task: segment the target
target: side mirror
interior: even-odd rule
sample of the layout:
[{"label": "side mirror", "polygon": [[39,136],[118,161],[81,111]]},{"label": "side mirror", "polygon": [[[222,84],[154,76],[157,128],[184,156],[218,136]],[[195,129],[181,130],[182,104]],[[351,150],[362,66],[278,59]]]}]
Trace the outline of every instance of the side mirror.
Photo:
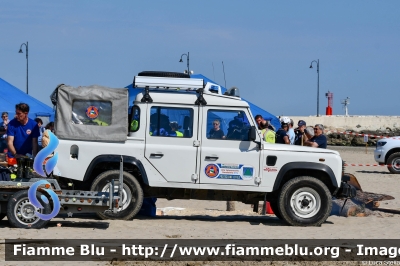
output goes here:
[{"label": "side mirror", "polygon": [[249,130],[249,140],[251,141],[255,141],[256,139],[256,128],[255,126],[251,126]]}]

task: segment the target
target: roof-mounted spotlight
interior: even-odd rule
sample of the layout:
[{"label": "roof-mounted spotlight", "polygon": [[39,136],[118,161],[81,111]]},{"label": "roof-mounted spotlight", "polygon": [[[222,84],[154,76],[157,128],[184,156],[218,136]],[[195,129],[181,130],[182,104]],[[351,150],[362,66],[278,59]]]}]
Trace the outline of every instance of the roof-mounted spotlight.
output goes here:
[{"label": "roof-mounted spotlight", "polygon": [[234,97],[240,97],[240,92],[238,88],[236,87],[232,87],[223,94]]}]

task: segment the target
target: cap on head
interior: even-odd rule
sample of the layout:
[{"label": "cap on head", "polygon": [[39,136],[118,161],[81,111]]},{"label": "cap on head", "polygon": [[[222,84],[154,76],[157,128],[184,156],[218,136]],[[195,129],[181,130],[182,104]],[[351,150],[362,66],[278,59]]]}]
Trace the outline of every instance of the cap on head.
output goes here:
[{"label": "cap on head", "polygon": [[298,125],[299,127],[304,125],[305,126],[306,126],[306,122],[303,120],[299,120]]}]

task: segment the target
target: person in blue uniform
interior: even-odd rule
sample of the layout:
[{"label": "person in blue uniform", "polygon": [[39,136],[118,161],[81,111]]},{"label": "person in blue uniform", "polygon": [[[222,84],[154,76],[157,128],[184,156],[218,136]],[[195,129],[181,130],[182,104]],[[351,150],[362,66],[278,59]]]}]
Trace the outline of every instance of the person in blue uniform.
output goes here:
[{"label": "person in blue uniform", "polygon": [[7,154],[9,158],[18,158],[27,154],[32,154],[30,155],[36,156],[38,149],[38,137],[40,136],[39,129],[37,122],[32,119],[28,118],[29,110],[29,105],[25,103],[20,103],[16,105],[16,117],[10,121],[7,128],[7,132],[8,154]]}]

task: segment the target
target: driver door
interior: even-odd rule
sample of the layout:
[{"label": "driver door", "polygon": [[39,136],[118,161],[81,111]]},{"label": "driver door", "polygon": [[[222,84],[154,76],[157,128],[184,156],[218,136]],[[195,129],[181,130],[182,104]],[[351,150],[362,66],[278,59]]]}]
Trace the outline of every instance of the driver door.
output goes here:
[{"label": "driver door", "polygon": [[[229,185],[252,186],[258,185],[256,181],[260,176],[260,151],[256,143],[249,140],[248,132],[253,123],[251,119],[249,119],[250,115],[248,109],[230,108],[219,109],[207,106],[201,106],[201,112],[203,120],[201,124],[201,140],[200,171],[199,175],[200,179],[200,187],[204,187],[208,184]],[[219,128],[223,132],[223,136],[214,133],[219,129],[215,127],[217,123],[221,124]]]}]

